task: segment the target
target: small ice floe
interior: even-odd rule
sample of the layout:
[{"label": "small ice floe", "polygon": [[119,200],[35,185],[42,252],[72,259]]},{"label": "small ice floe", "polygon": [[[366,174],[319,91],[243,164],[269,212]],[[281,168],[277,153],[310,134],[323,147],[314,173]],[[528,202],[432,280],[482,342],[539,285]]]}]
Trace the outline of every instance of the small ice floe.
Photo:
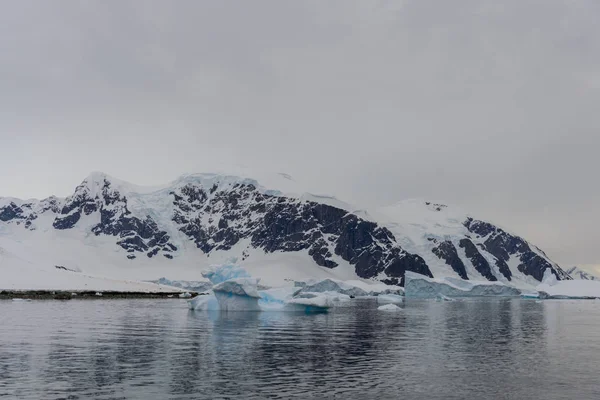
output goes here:
[{"label": "small ice floe", "polygon": [[377,308],[379,311],[396,312],[401,310],[401,308],[394,304],[390,304],[387,304],[380,306]]},{"label": "small ice floe", "polygon": [[72,291],[71,296],[77,296],[78,294],[74,292],[73,293]]},{"label": "small ice floe", "polygon": [[172,295],[167,295],[168,298],[172,298],[174,296]]},{"label": "small ice floe", "polygon": [[12,301],[15,302],[30,302],[31,300],[32,299],[17,298],[13,298]]},{"label": "small ice floe", "polygon": [[334,297],[326,293],[303,293],[298,296],[288,301],[285,308],[290,311],[303,311],[307,313],[323,312],[327,312],[330,308],[334,306]]},{"label": "small ice floe", "polygon": [[183,293],[179,294],[179,298],[190,298],[193,296],[188,292]]},{"label": "small ice floe", "polygon": [[100,292],[96,292],[95,295],[96,296],[100,297],[104,295]]}]

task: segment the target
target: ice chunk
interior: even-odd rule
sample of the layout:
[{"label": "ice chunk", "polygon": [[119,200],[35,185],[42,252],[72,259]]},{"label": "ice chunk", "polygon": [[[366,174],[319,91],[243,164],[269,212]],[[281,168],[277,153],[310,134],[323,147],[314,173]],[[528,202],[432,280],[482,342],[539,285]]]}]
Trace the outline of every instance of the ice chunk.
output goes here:
[{"label": "ice chunk", "polygon": [[536,290],[541,293],[545,293],[547,297],[545,298],[558,299],[589,299],[600,298],[600,281],[592,280],[567,280],[563,281],[560,281],[551,286],[546,283],[543,283],[537,286]]},{"label": "ice chunk", "polygon": [[440,279],[429,278],[425,276],[413,272],[407,271],[405,274],[405,296],[408,298],[435,298],[439,295],[454,297],[482,297],[497,296],[504,297],[521,296],[521,291],[514,287],[498,282],[470,281],[465,281],[452,278]]},{"label": "ice chunk", "polygon": [[228,280],[239,278],[251,278],[250,274],[248,274],[246,270],[235,264],[236,259],[232,259],[227,263],[219,265],[212,265],[206,270],[202,272],[202,276],[210,280],[214,284],[218,284],[224,282]]},{"label": "ice chunk", "polygon": [[13,298],[12,301],[15,302],[30,302],[31,300],[32,299],[17,298]]},{"label": "ice chunk", "polygon": [[335,292],[354,297],[361,296],[366,296],[370,294],[368,292],[358,287],[342,281],[335,281],[331,279],[326,279],[316,282],[296,282],[296,286],[302,288],[299,292],[308,292],[312,293],[327,292]]},{"label": "ice chunk", "polygon": [[377,296],[377,303],[380,304],[399,304],[403,302],[404,300],[402,296],[391,294],[381,294]]},{"label": "ice chunk", "polygon": [[292,311],[303,311],[308,313],[315,312],[325,312],[334,305],[334,299],[332,296],[325,293],[302,293],[302,294],[288,301],[285,308]]},{"label": "ice chunk", "polygon": [[377,307],[379,308],[377,309],[381,311],[396,312],[401,310],[401,308],[394,304],[388,304]]},{"label": "ice chunk", "polygon": [[222,311],[260,311],[258,301],[261,297],[257,289],[259,279],[245,278],[236,278],[227,280],[218,284],[213,287],[213,291],[219,303],[219,306]]},{"label": "ice chunk", "polygon": [[204,311],[216,311],[220,310],[218,301],[215,295],[211,294],[209,295],[199,295],[191,299],[187,300],[188,306],[191,310]]},{"label": "ice chunk", "polygon": [[179,298],[189,298],[193,296],[188,292],[183,293],[179,294]]},{"label": "ice chunk", "polygon": [[276,310],[283,309],[287,301],[289,301],[293,296],[297,289],[293,287],[282,287],[259,291],[261,298],[259,301],[259,306],[264,310]]},{"label": "ice chunk", "polygon": [[100,297],[104,295],[100,292],[96,292],[95,295],[96,296]]}]

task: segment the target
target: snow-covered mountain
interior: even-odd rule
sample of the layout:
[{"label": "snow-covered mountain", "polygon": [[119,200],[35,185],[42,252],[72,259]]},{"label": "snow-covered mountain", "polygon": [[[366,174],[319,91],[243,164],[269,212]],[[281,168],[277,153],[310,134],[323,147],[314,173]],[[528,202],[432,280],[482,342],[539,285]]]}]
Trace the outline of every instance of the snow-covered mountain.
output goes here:
[{"label": "snow-covered mountain", "polygon": [[23,200],[0,197],[0,267],[39,268],[63,267],[75,271],[136,279],[197,279],[201,270],[210,264],[234,257],[249,271],[267,283],[306,278],[370,279],[390,283],[403,283],[404,271],[411,271],[432,277],[451,276],[467,279],[509,282],[517,285],[540,282],[547,267],[559,280],[571,277],[534,245],[487,222],[481,221],[441,204],[413,200],[376,210],[355,210],[352,206],[333,197],[312,195],[296,190],[293,179],[285,174],[274,174],[275,179],[257,180],[249,177],[223,174],[198,174],[186,175],[167,185],[156,187],[139,187],[99,173],[91,173],[67,199],[52,197],[42,200]]},{"label": "snow-covered mountain", "polygon": [[580,280],[600,280],[598,277],[591,274],[590,273],[583,270],[576,266],[573,267],[568,269],[567,272],[573,279]]}]

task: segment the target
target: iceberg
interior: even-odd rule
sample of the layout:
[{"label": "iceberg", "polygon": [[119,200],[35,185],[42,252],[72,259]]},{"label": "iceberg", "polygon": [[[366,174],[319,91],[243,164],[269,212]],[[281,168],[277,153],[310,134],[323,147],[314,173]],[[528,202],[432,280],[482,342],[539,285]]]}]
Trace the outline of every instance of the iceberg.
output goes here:
[{"label": "iceberg", "polygon": [[430,278],[413,272],[407,271],[405,274],[405,298],[435,298],[441,295],[448,297],[488,297],[492,296],[507,297],[521,296],[521,291],[514,287],[498,282],[468,281],[455,278]]},{"label": "iceberg", "polygon": [[286,305],[286,309],[292,311],[302,311],[308,313],[323,312],[327,312],[329,308],[333,307],[334,303],[334,297],[325,293],[303,293],[289,300]]},{"label": "iceberg", "polygon": [[275,288],[264,290],[258,291],[261,297],[259,301],[259,305],[262,310],[279,310],[283,309],[288,301],[293,298],[293,295],[297,292],[297,288],[291,287],[283,287],[279,288]]},{"label": "iceberg", "polygon": [[209,295],[199,295],[191,299],[187,300],[189,309],[199,311],[216,311],[220,310],[219,304],[217,298],[213,293]]},{"label": "iceberg", "polygon": [[258,302],[261,297],[257,289],[259,279],[245,278],[236,278],[227,280],[218,284],[213,287],[213,292],[217,300],[222,311],[261,311]]},{"label": "iceberg", "polygon": [[394,312],[401,311],[401,308],[394,304],[388,304],[380,306],[377,309],[381,311]]},{"label": "iceberg", "polygon": [[239,266],[235,264],[236,259],[232,259],[227,263],[219,265],[212,265],[207,269],[202,272],[202,276],[207,279],[209,279],[212,284],[218,284],[230,280],[240,278],[251,278],[251,276],[246,270]]},{"label": "iceberg", "polygon": [[295,286],[301,288],[299,292],[308,292],[312,293],[327,292],[334,292],[354,297],[370,295],[368,294],[370,293],[358,287],[342,281],[335,281],[331,279],[325,279],[315,282],[296,282]]},{"label": "iceberg", "polygon": [[380,304],[398,304],[403,303],[404,300],[402,296],[391,294],[381,294],[377,296],[377,303]]},{"label": "iceberg", "polygon": [[183,293],[179,294],[179,298],[190,298],[193,296],[188,292]]}]

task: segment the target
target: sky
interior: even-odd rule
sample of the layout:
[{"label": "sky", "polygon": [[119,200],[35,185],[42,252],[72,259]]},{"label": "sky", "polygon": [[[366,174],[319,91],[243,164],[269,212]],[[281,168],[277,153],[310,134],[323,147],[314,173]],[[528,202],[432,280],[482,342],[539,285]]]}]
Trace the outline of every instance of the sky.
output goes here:
[{"label": "sky", "polygon": [[333,194],[352,203],[373,207],[408,198],[426,198],[461,207],[477,217],[491,220],[538,245],[563,266],[581,265],[600,273],[600,186],[598,182],[600,138],[600,3],[596,0],[423,0],[385,1],[345,0],[163,1],[141,0],[68,1],[0,0],[0,170],[0,196],[44,198],[51,194],[66,196],[92,171],[103,171],[118,178],[144,185],[167,183],[183,173],[211,171],[214,165],[237,165],[288,173],[315,192]]}]

